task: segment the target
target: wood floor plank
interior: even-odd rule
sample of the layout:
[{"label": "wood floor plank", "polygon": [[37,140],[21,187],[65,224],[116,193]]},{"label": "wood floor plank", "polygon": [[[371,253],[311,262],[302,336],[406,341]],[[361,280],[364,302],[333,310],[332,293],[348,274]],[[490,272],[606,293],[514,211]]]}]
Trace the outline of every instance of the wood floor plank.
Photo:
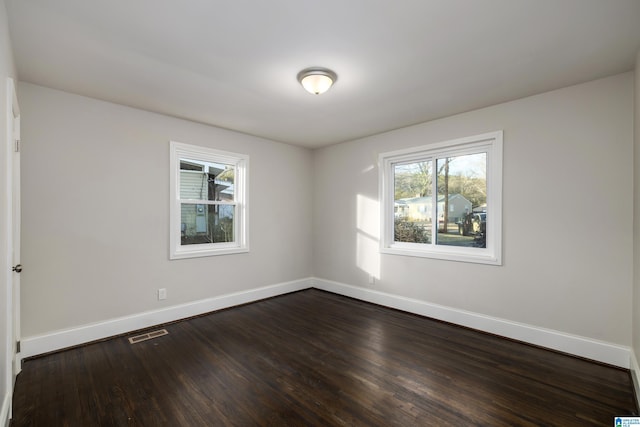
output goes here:
[{"label": "wood floor plank", "polygon": [[459,425],[492,426],[612,426],[614,416],[638,414],[629,371],[580,359],[422,317],[385,308],[317,290],[307,290],[167,325],[168,335],[134,344],[121,337],[27,360],[15,388],[12,426],[430,426]]}]

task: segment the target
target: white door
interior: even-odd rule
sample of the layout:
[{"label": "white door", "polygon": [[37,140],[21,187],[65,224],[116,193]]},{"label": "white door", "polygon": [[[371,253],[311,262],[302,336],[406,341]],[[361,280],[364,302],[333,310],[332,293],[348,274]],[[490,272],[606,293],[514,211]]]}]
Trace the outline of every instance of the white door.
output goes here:
[{"label": "white door", "polygon": [[11,332],[12,340],[12,356],[11,360],[12,388],[16,377],[21,369],[21,363],[20,350],[17,344],[20,340],[20,273],[22,269],[20,262],[20,164],[20,113],[13,79],[8,79],[7,86],[8,102],[7,109],[9,117],[7,129],[12,159],[10,160],[11,168],[11,194],[9,198],[11,205],[9,210],[11,233],[11,252],[12,268],[11,279],[8,285],[11,292],[12,300]]},{"label": "white door", "polygon": [[14,349],[13,370],[13,381],[21,369],[21,363],[20,350],[17,345],[20,341],[20,273],[22,269],[20,253],[21,208],[20,173],[20,113],[16,95],[14,89],[13,94],[12,110],[13,122],[13,142],[14,146],[13,157],[12,181],[13,187],[12,196],[13,212],[12,219],[13,237],[12,241],[13,245],[13,282],[12,286],[13,304],[13,345],[17,347]]}]

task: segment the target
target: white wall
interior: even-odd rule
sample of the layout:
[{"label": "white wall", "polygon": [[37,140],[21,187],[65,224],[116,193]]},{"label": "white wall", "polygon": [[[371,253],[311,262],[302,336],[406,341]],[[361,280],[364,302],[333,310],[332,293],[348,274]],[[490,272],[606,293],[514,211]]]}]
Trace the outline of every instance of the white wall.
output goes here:
[{"label": "white wall", "polygon": [[[615,76],[318,150],[314,154],[314,274],[323,279],[460,310],[628,347],[631,343],[632,250],[633,188],[633,72]],[[503,267],[378,254],[379,221],[377,156],[381,152],[479,134],[504,129],[503,222]],[[373,286],[368,284],[369,273],[379,279]]]},{"label": "white wall", "polygon": [[[308,150],[216,128],[28,84],[20,83],[23,149],[22,154],[22,262],[25,267],[22,278],[22,334],[24,339],[66,329],[308,277],[312,272],[310,239],[312,223],[311,179],[312,153]],[[169,261],[169,144],[171,140],[250,155],[249,218],[251,253]],[[168,300],[157,301],[156,290],[167,288]]]}]

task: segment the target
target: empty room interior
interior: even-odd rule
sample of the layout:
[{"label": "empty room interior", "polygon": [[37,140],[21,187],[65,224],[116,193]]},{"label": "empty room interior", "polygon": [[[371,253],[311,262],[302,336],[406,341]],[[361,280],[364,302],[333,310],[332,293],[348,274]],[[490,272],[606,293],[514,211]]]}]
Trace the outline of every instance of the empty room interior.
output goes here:
[{"label": "empty room interior", "polygon": [[215,425],[618,425],[640,419],[640,48],[640,0],[326,1],[323,5],[289,0],[169,1],[0,0],[1,198],[0,211],[0,426]]}]

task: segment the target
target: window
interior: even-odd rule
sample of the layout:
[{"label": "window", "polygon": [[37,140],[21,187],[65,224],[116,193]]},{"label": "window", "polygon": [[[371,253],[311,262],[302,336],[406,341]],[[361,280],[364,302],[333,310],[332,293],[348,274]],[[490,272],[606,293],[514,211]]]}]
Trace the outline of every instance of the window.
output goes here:
[{"label": "window", "polygon": [[180,143],[172,141],[170,144],[171,182],[170,196],[171,200],[170,213],[170,259],[175,259],[248,252],[247,225],[247,206],[248,156]]},{"label": "window", "polygon": [[380,196],[382,211],[381,249],[383,253],[501,265],[502,167],[502,131],[501,131],[409,149],[380,154]]}]

